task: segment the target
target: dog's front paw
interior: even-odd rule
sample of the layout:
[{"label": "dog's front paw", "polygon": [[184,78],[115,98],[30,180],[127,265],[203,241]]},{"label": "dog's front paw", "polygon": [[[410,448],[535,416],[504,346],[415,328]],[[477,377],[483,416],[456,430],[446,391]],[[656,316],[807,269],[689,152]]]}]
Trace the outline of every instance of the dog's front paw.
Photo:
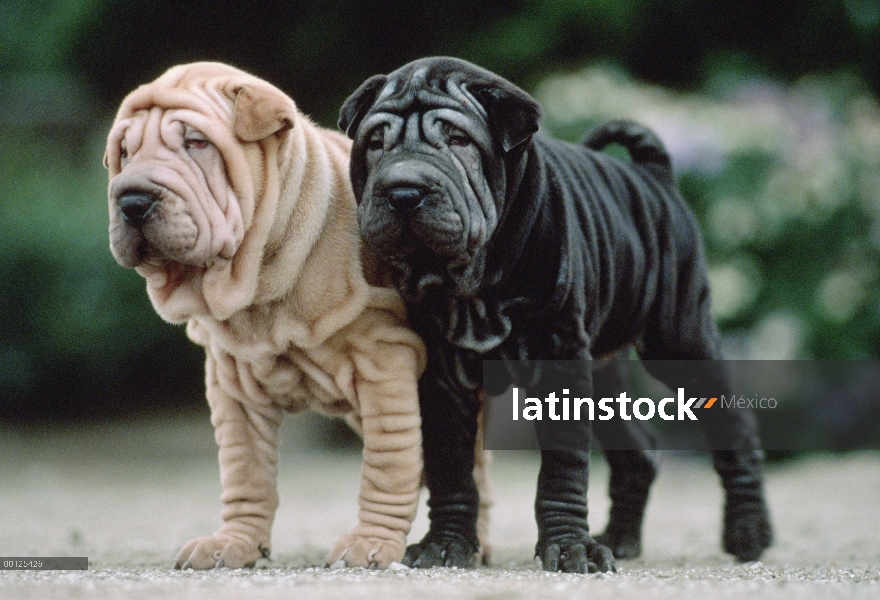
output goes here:
[{"label": "dog's front paw", "polygon": [[201,537],[188,542],[179,553],[175,562],[175,569],[193,569],[230,568],[252,567],[259,558],[268,558],[270,553],[268,543],[261,544],[246,542],[240,539],[221,533],[217,533],[212,536]]},{"label": "dog's front paw", "polygon": [[434,534],[428,533],[422,541],[417,544],[410,545],[407,549],[403,561],[404,565],[416,568],[449,567],[467,568],[473,565],[475,556],[479,549],[476,543],[470,542],[460,535],[450,534]]},{"label": "dog's front paw", "polygon": [[723,542],[725,551],[733,555],[741,562],[755,561],[759,559],[762,553],[772,542],[772,531],[766,506],[762,504],[746,511],[728,510],[725,518]]},{"label": "dog's front paw", "polygon": [[557,540],[551,539],[539,545],[535,554],[541,559],[544,570],[578,573],[616,572],[616,564],[611,550],[607,547],[598,543],[590,537],[584,538],[566,538]]},{"label": "dog's front paw", "polygon": [[325,559],[325,567],[362,567],[386,569],[392,562],[400,562],[404,554],[404,545],[399,542],[382,538],[354,535],[347,535],[340,538]]}]

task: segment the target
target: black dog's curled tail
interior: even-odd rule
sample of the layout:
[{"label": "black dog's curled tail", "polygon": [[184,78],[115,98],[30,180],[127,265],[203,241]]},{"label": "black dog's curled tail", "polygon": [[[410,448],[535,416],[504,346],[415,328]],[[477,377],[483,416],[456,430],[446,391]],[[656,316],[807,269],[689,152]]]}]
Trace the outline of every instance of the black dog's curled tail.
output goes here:
[{"label": "black dog's curled tail", "polygon": [[636,164],[655,167],[672,177],[671,159],[664,146],[655,133],[649,129],[635,122],[627,120],[613,120],[598,125],[588,133],[583,143],[589,149],[599,151],[611,144],[618,144],[626,148],[632,160]]}]

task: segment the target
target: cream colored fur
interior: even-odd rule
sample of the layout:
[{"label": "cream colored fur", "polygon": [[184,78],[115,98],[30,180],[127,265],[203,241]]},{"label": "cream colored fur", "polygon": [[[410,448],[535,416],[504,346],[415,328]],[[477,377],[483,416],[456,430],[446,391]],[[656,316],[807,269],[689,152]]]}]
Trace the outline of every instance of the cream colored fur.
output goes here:
[{"label": "cream colored fur", "polygon": [[[278,433],[283,414],[310,408],[344,417],[363,434],[364,445],[357,526],[338,541],[326,557],[328,565],[342,560],[349,566],[385,566],[403,557],[406,536],[416,511],[422,463],[417,379],[424,367],[425,350],[420,339],[406,327],[405,308],[395,291],[381,285],[381,270],[362,254],[348,174],[349,141],[342,135],[319,128],[298,112],[292,100],[270,84],[224,64],[198,63],[174,67],[155,81],[132,92],[123,102],[110,133],[105,160],[110,173],[110,240],[114,257],[146,278],[148,293],[159,315],[173,323],[187,322],[187,335],[206,350],[206,389],[218,445],[222,488],[222,525],[213,535],[192,540],[177,555],[177,567],[244,567],[269,554],[271,529],[278,502],[276,487]],[[156,192],[160,197],[145,225],[133,228],[120,214],[119,197],[132,189]]]}]

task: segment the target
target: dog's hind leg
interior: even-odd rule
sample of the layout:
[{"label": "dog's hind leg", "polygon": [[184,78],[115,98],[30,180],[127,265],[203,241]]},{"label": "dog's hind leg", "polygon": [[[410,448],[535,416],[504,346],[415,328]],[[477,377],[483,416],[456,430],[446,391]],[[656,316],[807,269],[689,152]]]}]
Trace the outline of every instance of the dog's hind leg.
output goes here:
[{"label": "dog's hind leg", "polygon": [[[714,397],[730,389],[719,348],[717,328],[709,312],[709,292],[702,261],[699,255],[691,266],[690,277],[680,277],[677,297],[661,301],[653,323],[646,331],[640,354],[649,372],[672,389],[683,387],[689,396]],[[717,405],[709,410],[700,411],[699,421],[712,452],[713,464],[722,481],[726,496],[723,537],[723,549],[741,561],[757,560],[772,541],[772,531],[763,489],[763,466],[756,417],[752,411]],[[677,360],[690,362],[676,365]],[[689,361],[707,361],[701,364]]]}]

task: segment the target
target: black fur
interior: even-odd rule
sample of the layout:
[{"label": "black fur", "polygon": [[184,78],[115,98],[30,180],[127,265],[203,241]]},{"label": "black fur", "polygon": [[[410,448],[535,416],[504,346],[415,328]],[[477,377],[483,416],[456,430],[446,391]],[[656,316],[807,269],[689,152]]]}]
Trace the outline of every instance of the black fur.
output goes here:
[{"label": "black fur", "polygon": [[[524,91],[488,71],[454,58],[430,58],[413,62],[388,75],[371,78],[344,104],[339,124],[354,140],[350,174],[359,203],[359,220],[365,240],[391,263],[414,327],[426,342],[430,356],[420,389],[431,527],[425,538],[407,551],[406,561],[417,566],[466,566],[476,547],[477,492],[472,476],[483,359],[588,359],[607,356],[634,343],[644,359],[720,359],[717,330],[709,312],[709,291],[698,227],[676,188],[667,152],[653,133],[634,123],[619,121],[601,125],[579,146],[536,135],[541,108]],[[590,537],[586,518],[590,423],[585,421],[572,432],[575,449],[551,449],[538,426],[542,461],[535,507],[539,530],[536,552],[546,569],[579,572],[615,569],[611,552]],[[723,546],[742,560],[756,559],[770,542],[770,528],[762,493],[759,442],[754,418],[748,412],[712,410],[712,418],[700,418],[728,495]],[[613,515],[603,540],[619,556],[638,555],[644,502],[656,470],[647,452],[611,453]],[[682,381],[667,373],[655,373],[669,385],[710,390],[729,389],[720,370],[698,381]],[[607,434],[652,443],[633,420]],[[624,145],[633,159],[625,163],[598,151],[611,142]],[[590,372],[579,375],[590,385]]]}]

